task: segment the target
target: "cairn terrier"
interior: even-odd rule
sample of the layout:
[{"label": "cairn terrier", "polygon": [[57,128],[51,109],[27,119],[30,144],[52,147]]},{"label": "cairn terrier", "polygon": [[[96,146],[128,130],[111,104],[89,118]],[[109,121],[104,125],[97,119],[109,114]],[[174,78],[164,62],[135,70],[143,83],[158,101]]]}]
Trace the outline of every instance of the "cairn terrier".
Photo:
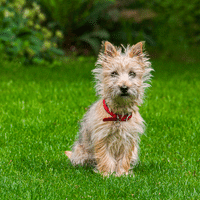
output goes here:
[{"label": "cairn terrier", "polygon": [[113,46],[110,42],[106,41],[102,46],[102,50],[99,55],[96,63],[96,67],[93,71],[96,81],[96,92],[101,98],[91,106],[85,115],[82,121],[78,140],[74,144],[72,151],[66,151],[65,153],[69,158],[73,165],[95,164],[96,170],[104,175],[108,175],[113,173],[118,176],[131,173],[131,167],[137,163],[138,159],[138,155],[140,136],[144,131],[144,121],[139,113],[139,109],[138,107],[143,103],[144,89],[150,86],[147,82],[150,80],[151,76],[150,72],[152,71],[151,64],[145,53],[143,51],[143,42],[140,42],[130,47],[129,44],[126,49],[122,46],[125,52],[122,52],[122,48]]}]

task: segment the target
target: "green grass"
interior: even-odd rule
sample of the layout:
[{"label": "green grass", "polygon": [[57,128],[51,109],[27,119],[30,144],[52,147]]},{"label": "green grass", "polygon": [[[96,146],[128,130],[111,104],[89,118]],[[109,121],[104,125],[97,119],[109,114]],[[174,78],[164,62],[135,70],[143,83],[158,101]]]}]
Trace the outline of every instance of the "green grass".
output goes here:
[{"label": "green grass", "polygon": [[75,139],[78,129],[78,124],[89,105],[96,100],[93,79],[90,71],[94,66],[94,60],[87,60],[80,61],[71,61],[64,66],[51,68],[22,66],[16,63],[1,62],[0,71],[0,177],[0,199],[50,199],[118,199],[182,199],[199,199],[200,189],[199,183],[200,145],[200,100],[199,96],[200,86],[200,64],[196,63],[191,64],[177,63],[158,60],[153,61],[152,65],[155,70],[151,88],[147,91],[147,97],[141,109],[141,113],[147,124],[146,134],[141,139],[140,164],[134,168],[135,177],[116,177],[104,178],[100,175],[93,172],[92,168],[80,167],[74,168],[64,154],[64,150],[69,150]]}]

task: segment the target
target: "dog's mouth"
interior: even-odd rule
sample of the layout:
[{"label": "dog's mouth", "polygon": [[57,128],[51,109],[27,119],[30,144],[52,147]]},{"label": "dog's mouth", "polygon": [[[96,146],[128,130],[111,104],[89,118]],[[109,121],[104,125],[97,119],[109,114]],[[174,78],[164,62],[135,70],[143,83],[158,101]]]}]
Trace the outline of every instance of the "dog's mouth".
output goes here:
[{"label": "dog's mouth", "polygon": [[126,97],[130,96],[129,93],[125,92],[127,93],[121,93],[120,96],[122,97]]}]

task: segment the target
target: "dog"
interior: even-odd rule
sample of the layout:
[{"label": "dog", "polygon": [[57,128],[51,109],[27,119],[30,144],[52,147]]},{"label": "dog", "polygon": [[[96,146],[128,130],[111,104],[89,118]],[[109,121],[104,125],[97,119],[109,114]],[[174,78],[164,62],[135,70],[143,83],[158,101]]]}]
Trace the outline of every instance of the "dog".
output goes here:
[{"label": "dog", "polygon": [[118,176],[131,174],[133,170],[129,170],[138,162],[138,153],[139,149],[140,135],[144,133],[144,121],[139,112],[139,107],[143,102],[144,92],[150,85],[152,67],[148,57],[143,50],[144,43],[140,42],[132,46],[128,45],[126,49],[122,44],[124,51],[122,52],[122,47],[116,47],[107,41],[102,44],[102,49],[99,54],[98,59],[96,63],[96,67],[93,71],[96,82],[96,91],[100,99],[92,105],[84,116],[80,128],[78,140],[74,143],[72,151],[66,151],[65,154],[70,158],[72,165],[81,165],[88,164],[95,165],[95,170],[101,173],[105,176],[109,176],[111,174]]}]

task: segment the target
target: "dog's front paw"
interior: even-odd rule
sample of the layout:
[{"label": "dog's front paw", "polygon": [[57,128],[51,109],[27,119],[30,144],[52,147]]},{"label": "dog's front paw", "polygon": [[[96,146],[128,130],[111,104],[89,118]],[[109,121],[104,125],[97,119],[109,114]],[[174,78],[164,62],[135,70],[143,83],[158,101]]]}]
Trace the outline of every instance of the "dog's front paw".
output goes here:
[{"label": "dog's front paw", "polygon": [[134,177],[134,175],[133,170],[129,170],[128,172],[126,171],[119,171],[121,172],[118,171],[115,175],[116,177],[125,176]]},{"label": "dog's front paw", "polygon": [[96,173],[98,173],[102,175],[103,177],[107,178],[113,173],[107,172],[102,172],[100,171],[96,168],[95,168],[92,170]]}]

